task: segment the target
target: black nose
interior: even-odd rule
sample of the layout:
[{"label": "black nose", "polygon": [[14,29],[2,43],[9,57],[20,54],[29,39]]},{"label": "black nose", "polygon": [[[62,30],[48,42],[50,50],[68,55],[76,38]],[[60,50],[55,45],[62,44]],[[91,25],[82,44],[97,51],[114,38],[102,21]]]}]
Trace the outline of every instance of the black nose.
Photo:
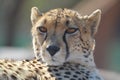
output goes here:
[{"label": "black nose", "polygon": [[52,56],[53,56],[61,49],[59,47],[52,45],[53,46],[49,46],[48,45],[47,50],[50,54]]}]

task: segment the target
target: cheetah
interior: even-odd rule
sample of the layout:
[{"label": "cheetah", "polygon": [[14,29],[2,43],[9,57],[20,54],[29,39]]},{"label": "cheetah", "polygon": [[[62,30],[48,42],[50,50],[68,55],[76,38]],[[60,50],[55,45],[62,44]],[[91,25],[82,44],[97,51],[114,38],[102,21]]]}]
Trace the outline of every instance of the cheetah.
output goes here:
[{"label": "cheetah", "polygon": [[103,80],[95,64],[93,55],[95,46],[95,41],[94,37],[97,31],[101,16],[101,12],[99,9],[95,11],[91,14],[90,15],[82,16],[77,12],[73,10],[67,9],[66,8],[62,9],[60,8],[51,10],[45,13],[41,13],[37,7],[33,7],[31,10],[31,17],[32,27],[31,31],[33,39],[33,48],[35,55],[36,59],[30,60],[17,61],[9,60],[0,60],[0,80]]}]

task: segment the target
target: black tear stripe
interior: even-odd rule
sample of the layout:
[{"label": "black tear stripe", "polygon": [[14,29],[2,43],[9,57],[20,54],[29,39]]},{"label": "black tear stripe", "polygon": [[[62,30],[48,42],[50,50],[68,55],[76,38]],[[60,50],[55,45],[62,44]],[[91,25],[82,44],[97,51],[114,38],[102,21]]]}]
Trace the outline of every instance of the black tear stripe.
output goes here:
[{"label": "black tear stripe", "polygon": [[83,40],[81,36],[82,33],[81,33],[79,29],[78,28],[80,35],[80,39],[83,43]]},{"label": "black tear stripe", "polygon": [[48,36],[47,32],[46,35],[44,39],[44,42],[47,38],[47,34]]},{"label": "black tear stripe", "polygon": [[63,40],[65,44],[66,48],[66,52],[65,61],[69,56],[70,54],[68,44],[66,40],[66,35],[65,37],[66,31],[63,36]]},{"label": "black tear stripe", "polygon": [[47,38],[48,34],[46,33],[45,37],[41,44],[41,46],[42,46],[44,42]]},{"label": "black tear stripe", "polygon": [[[39,59],[36,60],[39,61],[43,63],[45,63],[42,59],[41,55],[40,57],[39,55]],[[41,44],[41,46],[42,46],[44,42],[47,38],[47,32],[45,36],[45,37]],[[41,54],[40,51],[39,54]]]}]

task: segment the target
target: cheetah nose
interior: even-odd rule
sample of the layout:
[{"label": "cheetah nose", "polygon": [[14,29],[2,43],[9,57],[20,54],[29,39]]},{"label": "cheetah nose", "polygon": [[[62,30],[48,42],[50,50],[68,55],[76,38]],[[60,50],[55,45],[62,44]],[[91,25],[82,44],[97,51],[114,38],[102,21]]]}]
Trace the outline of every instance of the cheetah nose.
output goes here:
[{"label": "cheetah nose", "polygon": [[53,56],[60,50],[60,48],[56,46],[52,45],[53,46],[49,46],[46,48],[50,55]]}]

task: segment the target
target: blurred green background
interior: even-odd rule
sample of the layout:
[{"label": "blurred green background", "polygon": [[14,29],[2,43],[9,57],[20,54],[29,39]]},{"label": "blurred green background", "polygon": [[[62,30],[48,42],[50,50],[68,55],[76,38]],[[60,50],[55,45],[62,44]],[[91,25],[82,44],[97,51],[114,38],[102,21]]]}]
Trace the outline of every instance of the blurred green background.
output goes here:
[{"label": "blurred green background", "polygon": [[15,46],[24,47],[29,46],[27,45],[31,43],[31,38],[30,31],[31,27],[30,16],[31,9],[33,6],[37,6],[41,11],[42,12],[44,12],[54,8],[63,8],[65,7],[70,8],[78,2],[81,0],[0,0],[0,12],[1,10],[0,15],[0,46]]},{"label": "blurred green background", "polygon": [[[51,9],[58,8],[70,8],[76,10],[81,13],[85,14],[90,13],[90,11],[97,9],[95,8],[100,8],[102,11],[103,12],[99,30],[98,29],[98,33],[96,36],[96,40],[97,44],[95,52],[95,60],[98,66],[98,67],[102,68],[109,69],[119,72],[120,72],[120,0],[105,0],[107,1],[101,0],[0,0],[0,58],[2,55],[5,50],[9,52],[9,47],[11,50],[11,47],[15,49],[12,50],[16,50],[16,47],[20,49],[32,50],[32,45],[31,28],[32,27],[30,19],[30,15],[31,9],[33,6],[37,6],[40,10],[41,12],[45,12]],[[13,55],[11,51],[10,55]],[[4,49],[4,51],[3,52],[3,47]]]}]

